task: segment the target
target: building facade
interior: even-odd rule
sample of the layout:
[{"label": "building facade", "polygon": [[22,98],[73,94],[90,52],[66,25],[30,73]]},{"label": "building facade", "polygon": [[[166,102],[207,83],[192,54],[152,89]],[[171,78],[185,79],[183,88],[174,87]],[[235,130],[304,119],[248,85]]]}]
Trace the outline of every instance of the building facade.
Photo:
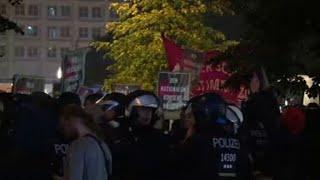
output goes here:
[{"label": "building facade", "polygon": [[116,19],[115,14],[109,11],[109,2],[106,0],[24,0],[23,4],[14,7],[8,4],[6,0],[0,0],[0,14],[18,23],[23,29],[26,34],[22,35],[9,31],[0,35],[0,78],[1,82],[11,79],[14,74],[33,75],[45,77],[48,82],[54,82],[58,80],[56,75],[61,63],[62,55],[71,50],[84,47],[88,47],[90,43],[96,37],[102,36],[105,32],[105,26],[107,21],[111,21]]}]

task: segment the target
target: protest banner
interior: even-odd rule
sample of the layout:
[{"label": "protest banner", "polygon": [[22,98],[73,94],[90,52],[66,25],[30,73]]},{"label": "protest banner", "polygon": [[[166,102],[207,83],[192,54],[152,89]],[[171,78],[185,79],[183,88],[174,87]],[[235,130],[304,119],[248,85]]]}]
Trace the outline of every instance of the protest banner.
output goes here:
[{"label": "protest banner", "polygon": [[230,90],[224,86],[226,81],[229,79],[232,74],[227,70],[227,65],[225,61],[217,65],[209,64],[205,64],[210,60],[218,56],[221,52],[213,50],[206,52],[199,52],[185,48],[177,44],[172,40],[168,38],[163,36],[163,40],[167,55],[168,64],[171,71],[178,72],[190,72],[193,76],[192,81],[192,85],[191,96],[195,96],[211,92],[219,94],[224,97],[225,100],[233,104],[240,105],[242,101],[246,100],[248,95],[250,91],[243,86],[238,90]]},{"label": "protest banner", "polygon": [[229,103],[235,104],[237,105],[241,105],[241,102],[245,101],[250,93],[249,89],[248,89],[243,86],[241,86],[239,90],[235,90],[233,89],[231,90],[225,87],[225,83],[232,74],[226,70],[226,63],[220,63],[222,64],[214,65],[209,64],[203,66],[201,71],[199,80],[198,85],[193,88],[192,93],[193,96],[200,95],[209,92],[213,92],[218,94],[224,97],[225,100]]},{"label": "protest banner", "polygon": [[63,74],[62,81],[62,92],[72,92],[76,93],[80,87],[84,84],[85,76],[85,60],[88,49],[89,48],[81,48],[83,49],[78,49],[67,53],[64,57],[62,63],[62,70]]},{"label": "protest banner", "polygon": [[158,89],[158,97],[159,97],[164,111],[180,111],[182,107],[186,104],[190,97],[190,93],[191,75],[190,73],[168,72],[160,72],[159,74]]}]

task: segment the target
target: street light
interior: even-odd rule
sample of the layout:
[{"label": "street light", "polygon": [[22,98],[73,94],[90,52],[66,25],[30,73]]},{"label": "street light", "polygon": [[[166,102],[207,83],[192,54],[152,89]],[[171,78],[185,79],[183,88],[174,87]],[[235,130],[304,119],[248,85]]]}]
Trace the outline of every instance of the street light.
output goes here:
[{"label": "street light", "polygon": [[59,67],[56,74],[57,78],[60,79],[62,78],[62,71],[61,67]]}]

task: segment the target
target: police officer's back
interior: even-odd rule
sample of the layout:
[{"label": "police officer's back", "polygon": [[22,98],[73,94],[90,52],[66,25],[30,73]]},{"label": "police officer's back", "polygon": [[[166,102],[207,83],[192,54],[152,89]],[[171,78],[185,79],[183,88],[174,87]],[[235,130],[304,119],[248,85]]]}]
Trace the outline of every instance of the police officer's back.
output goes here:
[{"label": "police officer's back", "polygon": [[215,179],[219,180],[232,179],[243,179],[247,180],[250,179],[248,165],[248,158],[247,153],[244,152],[245,148],[241,143],[234,131],[234,124],[225,117],[226,108],[226,104],[222,98],[215,94],[206,94],[201,96],[193,98],[190,102],[186,111],[188,117],[194,119],[193,129],[188,131],[194,132],[187,139],[187,140],[180,152],[180,164],[178,178],[181,179],[199,179],[204,180]]}]

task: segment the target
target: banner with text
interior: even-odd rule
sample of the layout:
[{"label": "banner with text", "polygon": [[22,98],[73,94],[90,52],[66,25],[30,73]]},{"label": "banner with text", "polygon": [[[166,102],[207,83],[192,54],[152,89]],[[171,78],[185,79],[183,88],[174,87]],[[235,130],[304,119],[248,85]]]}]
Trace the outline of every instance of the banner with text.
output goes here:
[{"label": "banner with text", "polygon": [[62,69],[63,73],[62,84],[62,92],[72,92],[76,93],[80,87],[81,86],[83,85],[85,78],[85,58],[88,50],[89,49],[85,48],[83,49],[79,49],[68,53],[64,58],[62,62]]},{"label": "banner with text", "polygon": [[246,100],[248,96],[250,91],[242,85],[239,90],[231,90],[227,88],[224,87],[225,83],[232,74],[226,70],[226,63],[222,63],[220,64],[215,66],[210,64],[202,66],[202,70],[200,73],[200,79],[198,85],[193,88],[192,91],[192,95],[194,96],[209,92],[213,92],[219,94],[224,97],[227,102],[235,104],[238,105],[242,104],[240,103]]},{"label": "banner with text", "polygon": [[226,67],[227,67],[226,63],[222,63],[218,65],[206,64],[204,63],[218,56],[221,53],[215,50],[206,52],[197,52],[193,50],[187,49],[175,43],[174,41],[163,36],[163,40],[167,55],[168,63],[169,67],[171,71],[189,72],[193,74],[191,92],[191,96],[199,95],[205,93],[212,92],[217,93],[221,95],[230,103],[240,105],[243,100],[246,100],[249,93],[249,90],[242,86],[239,91],[231,91],[224,87],[225,82],[230,78],[231,74],[227,71]]},{"label": "banner with text", "polygon": [[166,72],[160,72],[159,74],[158,95],[162,103],[163,107],[164,110],[169,111],[177,111],[179,110],[186,104],[190,97],[190,93],[191,75],[190,73],[167,72]]}]

